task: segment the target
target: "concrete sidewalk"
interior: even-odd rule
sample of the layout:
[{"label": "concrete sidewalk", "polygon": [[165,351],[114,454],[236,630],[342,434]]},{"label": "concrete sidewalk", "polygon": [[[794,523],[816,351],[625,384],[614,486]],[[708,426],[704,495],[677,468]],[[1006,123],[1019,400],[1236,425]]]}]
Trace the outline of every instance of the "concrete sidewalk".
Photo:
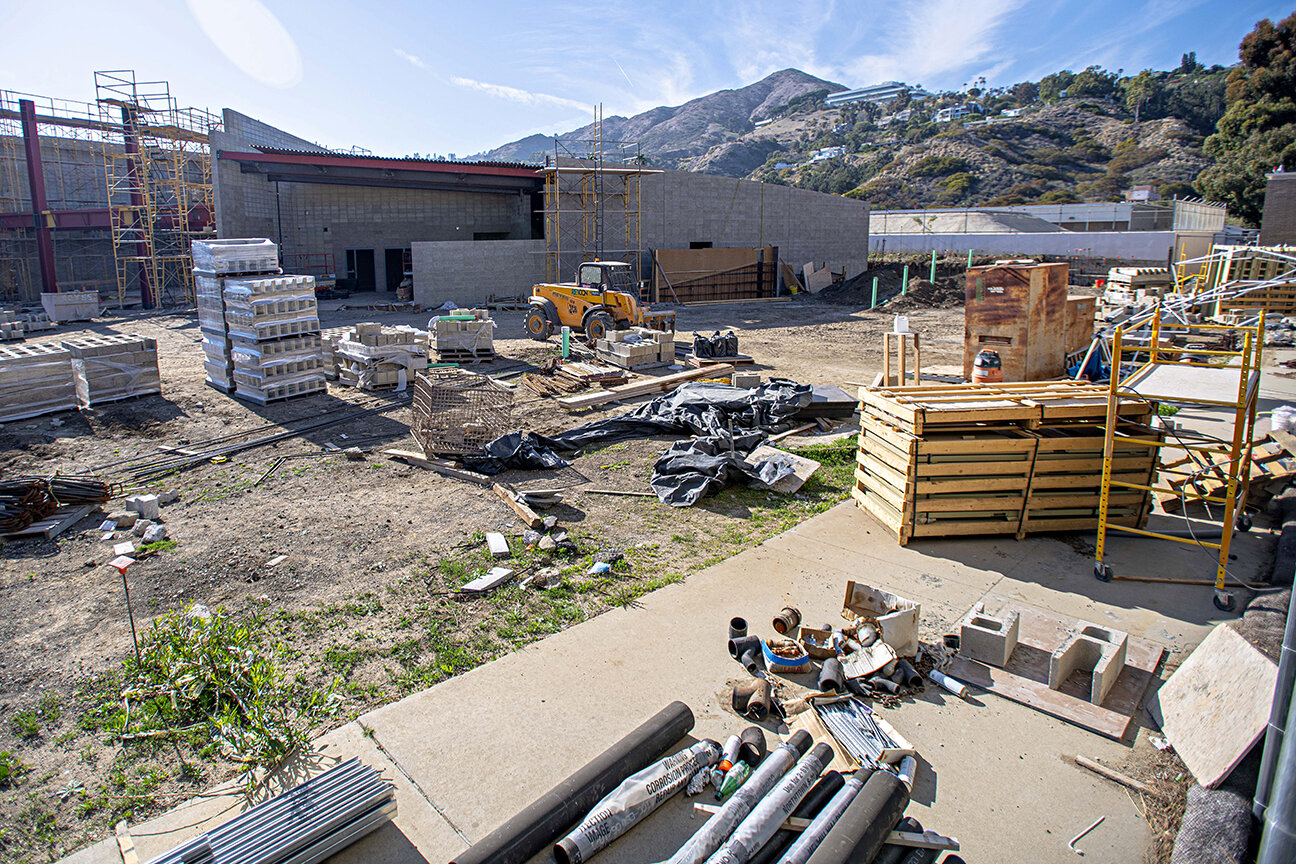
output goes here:
[{"label": "concrete sidewalk", "polygon": [[[1085,535],[1069,535],[1070,543],[1044,537],[926,540],[903,548],[866,514],[847,502],[761,545],[642,599],[636,608],[615,610],[422,692],[372,712],[320,739],[316,753],[271,779],[271,794],[352,755],[359,755],[397,783],[400,810],[395,822],[349,848],[336,861],[446,862],[673,699],[688,703],[698,720],[692,735],[721,739],[748,724],[730,711],[723,697],[726,682],[741,672],[724,649],[727,621],[740,614],[765,636],[771,616],[787,601],[800,607],[808,624],[839,620],[846,581],[854,579],[921,602],[924,633],[929,640],[959,618],[974,601],[991,593],[1057,613],[1107,624],[1166,647],[1175,665],[1225,616],[1214,608],[1208,588],[1094,580]],[[928,828],[960,838],[966,859],[1074,863],[1067,841],[1102,815],[1106,821],[1079,843],[1087,862],[1138,861],[1149,837],[1140,812],[1124,789],[1079,769],[1062,757],[1078,753],[1119,765],[1131,745],[1109,740],[989,693],[963,702],[931,686],[921,698],[884,713],[890,721],[922,754],[910,812]],[[197,800],[130,830],[143,862],[248,806],[248,799],[236,793]],[[599,858],[611,862],[656,862],[668,857],[700,823],[679,795]],[[1214,576],[1213,555],[1182,544],[1113,536],[1107,558],[1115,566],[1161,576]],[[1238,534],[1234,572],[1251,577],[1269,554],[1269,537]],[[69,858],[77,862],[120,862],[111,838]]]}]

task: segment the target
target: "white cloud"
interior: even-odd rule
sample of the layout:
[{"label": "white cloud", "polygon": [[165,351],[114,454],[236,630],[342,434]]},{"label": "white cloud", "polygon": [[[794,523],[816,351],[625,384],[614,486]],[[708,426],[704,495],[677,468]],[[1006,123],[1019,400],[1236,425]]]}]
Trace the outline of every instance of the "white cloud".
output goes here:
[{"label": "white cloud", "polygon": [[301,81],[303,67],[300,53],[292,36],[274,14],[259,0],[188,0],[189,10],[212,43],[240,70],[262,83],[281,88],[292,87]]},{"label": "white cloud", "polygon": [[448,80],[455,85],[477,90],[500,99],[535,106],[560,106],[578,109],[588,112],[593,110],[593,106],[573,99],[506,86],[479,81],[459,76],[453,76]]},{"label": "white cloud", "polygon": [[394,53],[417,68],[424,69],[428,68],[426,63],[422,59],[399,48],[394,48]]}]

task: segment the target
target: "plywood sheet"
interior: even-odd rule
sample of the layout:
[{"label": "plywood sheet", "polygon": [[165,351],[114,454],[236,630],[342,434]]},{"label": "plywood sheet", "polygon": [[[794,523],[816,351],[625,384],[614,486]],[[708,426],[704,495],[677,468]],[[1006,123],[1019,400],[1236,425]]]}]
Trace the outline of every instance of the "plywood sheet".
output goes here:
[{"label": "plywood sheet", "polygon": [[1149,683],[1161,661],[1164,649],[1145,640],[1130,637],[1127,645],[1126,666],[1100,706],[1088,701],[1089,681],[1082,676],[1074,676],[1056,691],[1048,687],[1049,660],[1053,651],[1061,646],[1075,622],[993,594],[982,598],[987,614],[1002,618],[1008,611],[1017,611],[1020,616],[1018,644],[1006,668],[993,667],[960,657],[955,658],[947,672],[950,676],[1112,739],[1120,740],[1126,735]]},{"label": "plywood sheet", "polygon": [[821,466],[817,461],[767,445],[763,445],[752,452],[747,458],[748,463],[754,464],[764,461],[772,461],[790,464],[793,470],[792,474],[777,481],[770,488],[779,494],[792,494],[799,490]]},{"label": "plywood sheet", "polygon": [[1167,738],[1200,784],[1211,788],[1225,779],[1261,736],[1267,725],[1277,677],[1277,667],[1226,623],[1215,628],[1159,690],[1157,696]]}]

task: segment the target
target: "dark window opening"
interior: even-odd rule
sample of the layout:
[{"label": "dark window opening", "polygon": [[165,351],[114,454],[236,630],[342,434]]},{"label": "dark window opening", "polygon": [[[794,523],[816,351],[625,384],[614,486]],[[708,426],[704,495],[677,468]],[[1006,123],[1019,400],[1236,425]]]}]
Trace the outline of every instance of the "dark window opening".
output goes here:
[{"label": "dark window opening", "polygon": [[710,241],[690,241],[689,246],[690,249],[706,249],[713,248],[713,243]]},{"label": "dark window opening", "polygon": [[505,240],[509,238],[509,231],[495,231],[493,232],[474,232],[473,238],[476,241]]},{"label": "dark window opening", "polygon": [[371,292],[376,290],[375,254],[373,249],[346,249],[346,271],[347,279],[354,280],[354,290],[362,292]]},{"label": "dark window opening", "polygon": [[406,276],[412,276],[411,267],[409,266],[411,251],[408,247],[405,248],[385,248],[384,253],[385,281],[385,291],[395,291]]}]

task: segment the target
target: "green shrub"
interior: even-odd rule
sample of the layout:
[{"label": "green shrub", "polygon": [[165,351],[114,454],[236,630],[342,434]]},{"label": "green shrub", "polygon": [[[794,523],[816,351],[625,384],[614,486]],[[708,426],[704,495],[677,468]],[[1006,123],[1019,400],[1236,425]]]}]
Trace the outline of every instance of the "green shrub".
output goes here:
[{"label": "green shrub", "polygon": [[909,176],[918,177],[943,177],[953,174],[969,171],[972,166],[966,160],[959,157],[939,156],[928,156],[915,163],[908,171]]}]

